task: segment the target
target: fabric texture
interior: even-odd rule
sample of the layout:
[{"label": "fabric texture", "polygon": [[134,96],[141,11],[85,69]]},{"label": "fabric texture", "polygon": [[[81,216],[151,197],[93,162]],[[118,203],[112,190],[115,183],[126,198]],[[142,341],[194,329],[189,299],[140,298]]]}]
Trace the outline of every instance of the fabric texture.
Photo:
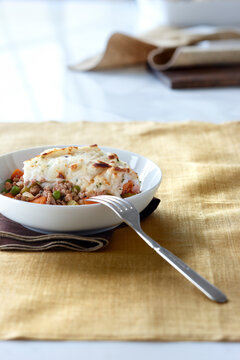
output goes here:
[{"label": "fabric texture", "polygon": [[239,204],[240,194],[240,121],[220,125],[194,122],[180,123],[90,123],[86,122],[66,123],[49,122],[28,125],[28,123],[0,124],[0,152],[3,153],[36,145],[79,144],[97,144],[130,150],[150,158],[162,168],[163,180],[156,195],[163,200],[157,210],[142,222],[143,230],[162,245],[171,251],[224,292],[229,297],[229,302],[221,305],[211,301],[145,244],[143,240],[128,227],[122,227],[114,231],[109,245],[104,251],[87,253],[65,251],[35,252],[0,251],[0,339],[23,339],[76,340],[87,339],[187,341],[197,340],[216,341],[240,341],[240,208]]},{"label": "fabric texture", "polygon": [[137,37],[130,36],[122,33],[114,33],[109,39],[104,52],[80,62],[81,63],[68,67],[72,70],[78,71],[103,70],[142,64],[148,64],[152,69],[163,71],[172,68],[181,68],[201,66],[228,65],[236,65],[240,64],[240,54],[239,45],[233,43],[230,47],[222,44],[212,48],[205,46],[204,47],[194,46],[203,41],[232,40],[240,39],[240,29],[211,31],[205,33],[176,28],[167,28],[159,27],[141,36]]}]

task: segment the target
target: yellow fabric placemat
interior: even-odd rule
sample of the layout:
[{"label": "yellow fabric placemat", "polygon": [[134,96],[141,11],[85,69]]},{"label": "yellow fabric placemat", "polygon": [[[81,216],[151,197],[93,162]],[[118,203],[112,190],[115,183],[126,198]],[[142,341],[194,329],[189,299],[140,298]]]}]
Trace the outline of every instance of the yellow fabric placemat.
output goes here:
[{"label": "yellow fabric placemat", "polygon": [[32,146],[46,144],[87,144],[96,143],[131,150],[150,158],[163,169],[163,181],[156,195],[163,201],[157,211],[142,223],[143,230],[179,257],[227,294],[229,302],[223,306],[210,301],[150,248],[128,227],[115,230],[109,247],[98,253],[51,252],[37,253],[11,252],[0,252],[0,339],[28,338],[33,339],[100,339],[131,340],[157,340],[176,341],[187,340],[236,341],[240,340],[240,188],[240,122],[218,125],[192,122],[173,124],[151,123],[65,123],[49,122],[38,124],[19,123],[15,124],[0,124],[0,153]]}]

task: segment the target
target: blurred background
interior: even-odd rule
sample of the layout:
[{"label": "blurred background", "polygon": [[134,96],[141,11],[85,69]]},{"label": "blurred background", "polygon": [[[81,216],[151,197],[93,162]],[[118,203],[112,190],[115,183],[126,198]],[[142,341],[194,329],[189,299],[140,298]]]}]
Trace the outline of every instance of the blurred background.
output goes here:
[{"label": "blurred background", "polygon": [[157,26],[203,26],[237,27],[240,23],[240,0],[234,0],[124,0],[0,0],[0,121],[46,121],[50,120],[67,121],[89,120],[94,121],[125,121],[132,120],[173,121],[189,119],[220,122],[239,119],[240,109],[238,87],[211,89],[181,90],[172,90],[166,87],[143,66],[98,72],[72,72],[67,67],[103,51],[110,35],[117,31],[136,36]]}]

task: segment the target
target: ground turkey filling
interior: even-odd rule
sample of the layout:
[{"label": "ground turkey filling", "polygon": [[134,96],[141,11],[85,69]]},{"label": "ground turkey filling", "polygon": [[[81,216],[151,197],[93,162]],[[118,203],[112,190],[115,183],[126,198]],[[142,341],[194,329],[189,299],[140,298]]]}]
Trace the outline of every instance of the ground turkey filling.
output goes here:
[{"label": "ground turkey filling", "polygon": [[[80,191],[80,187],[72,184],[70,181],[60,180],[52,187],[48,185],[44,186],[39,183],[34,183],[28,186],[24,185],[23,176],[16,176],[12,179],[6,180],[4,190],[2,193],[7,196],[20,200],[30,202],[42,203],[54,205],[77,205],[88,204],[90,203],[85,201],[87,198],[85,194]],[[129,193],[130,189],[126,185],[121,197],[127,197],[134,194]],[[39,200],[44,197],[45,199],[44,203]],[[128,185],[132,188],[132,184],[125,184]]]},{"label": "ground turkey filling", "polygon": [[74,186],[71,182],[67,181],[60,181],[51,188],[50,186],[43,186],[37,183],[33,184],[29,187],[24,187],[23,177],[15,177],[11,183],[10,179],[5,182],[5,189],[11,194],[11,190],[17,187],[21,191],[14,196],[15,199],[25,201],[32,201],[42,196],[46,197],[46,204],[59,205],[78,205],[84,204],[84,200],[81,196],[80,190],[78,186]]}]

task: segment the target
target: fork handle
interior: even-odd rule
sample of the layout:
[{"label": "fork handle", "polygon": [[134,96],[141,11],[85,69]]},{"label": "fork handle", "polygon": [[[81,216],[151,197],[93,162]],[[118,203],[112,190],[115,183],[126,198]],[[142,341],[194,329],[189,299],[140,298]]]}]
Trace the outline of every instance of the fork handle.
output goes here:
[{"label": "fork handle", "polygon": [[162,257],[177,270],[194,285],[201,291],[210,299],[219,303],[223,303],[228,301],[228,300],[225,294],[217,288],[196,272],[187,265],[180,259],[168,250],[161,246],[140,229],[134,229],[143,240]]}]

